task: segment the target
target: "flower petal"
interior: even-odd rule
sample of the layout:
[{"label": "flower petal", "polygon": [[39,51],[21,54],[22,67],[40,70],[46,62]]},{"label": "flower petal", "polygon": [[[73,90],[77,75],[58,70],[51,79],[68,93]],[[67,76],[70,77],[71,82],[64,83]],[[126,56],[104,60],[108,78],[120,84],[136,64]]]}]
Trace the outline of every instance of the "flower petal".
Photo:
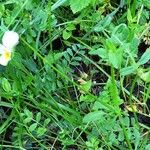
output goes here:
[{"label": "flower petal", "polygon": [[16,46],[18,44],[19,40],[19,36],[16,32],[12,31],[6,31],[3,36],[2,40],[2,44],[10,50],[12,50],[12,48]]},{"label": "flower petal", "polygon": [[0,46],[0,54],[3,54],[5,49],[5,45],[4,47],[1,43]]},{"label": "flower petal", "polygon": [[7,66],[7,65],[9,61],[10,60],[6,59],[5,58],[2,54],[0,57],[0,65]]}]

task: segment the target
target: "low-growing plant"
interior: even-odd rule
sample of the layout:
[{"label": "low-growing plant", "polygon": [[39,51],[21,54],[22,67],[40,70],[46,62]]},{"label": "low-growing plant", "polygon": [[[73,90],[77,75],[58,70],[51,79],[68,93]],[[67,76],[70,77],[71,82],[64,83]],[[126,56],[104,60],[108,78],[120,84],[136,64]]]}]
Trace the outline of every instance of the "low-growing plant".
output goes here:
[{"label": "low-growing plant", "polygon": [[[0,3],[0,33],[1,37],[0,52],[0,145],[0,149],[17,149],[26,150],[33,149],[46,150],[50,149],[77,150],[117,150],[136,149],[146,150],[150,150],[150,139],[149,141],[150,129],[150,71],[149,67],[150,61],[150,38],[149,34],[150,28],[150,4],[149,0],[111,0],[70,0],[24,0],[5,0]],[[12,34],[6,36],[7,32]]]}]

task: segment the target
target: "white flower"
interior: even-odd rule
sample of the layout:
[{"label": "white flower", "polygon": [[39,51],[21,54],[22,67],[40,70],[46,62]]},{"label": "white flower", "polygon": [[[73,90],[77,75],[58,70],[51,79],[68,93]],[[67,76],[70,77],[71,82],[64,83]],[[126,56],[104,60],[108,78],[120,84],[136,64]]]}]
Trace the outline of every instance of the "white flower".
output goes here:
[{"label": "white flower", "polygon": [[12,31],[6,31],[3,36],[2,40],[2,44],[0,44],[0,56],[1,54],[0,59],[0,65],[6,66],[11,59],[11,55],[14,47],[18,44],[19,40],[19,36],[16,32]]}]

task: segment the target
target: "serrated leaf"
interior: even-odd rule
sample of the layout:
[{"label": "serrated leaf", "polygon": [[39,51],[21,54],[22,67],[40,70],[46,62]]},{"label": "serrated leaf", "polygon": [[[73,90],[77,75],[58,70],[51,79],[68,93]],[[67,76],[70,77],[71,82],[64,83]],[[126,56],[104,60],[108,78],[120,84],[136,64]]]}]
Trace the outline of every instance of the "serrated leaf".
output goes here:
[{"label": "serrated leaf", "polygon": [[95,98],[94,100],[93,96],[89,95],[83,95],[83,93],[80,97],[80,102],[83,102],[81,101],[86,102],[94,102]]},{"label": "serrated leaf", "polygon": [[105,113],[102,111],[94,111],[96,112],[91,112],[86,115],[85,116],[83,119],[84,124],[85,123],[89,123],[89,122],[102,120],[103,116]]},{"label": "serrated leaf", "polygon": [[81,10],[89,5],[92,1],[90,0],[86,0],[86,3],[85,0],[70,0],[70,5],[71,9],[73,12],[74,13],[81,11]]},{"label": "serrated leaf", "polygon": [[37,126],[37,123],[33,123],[29,128],[30,133],[31,132],[35,130]]}]

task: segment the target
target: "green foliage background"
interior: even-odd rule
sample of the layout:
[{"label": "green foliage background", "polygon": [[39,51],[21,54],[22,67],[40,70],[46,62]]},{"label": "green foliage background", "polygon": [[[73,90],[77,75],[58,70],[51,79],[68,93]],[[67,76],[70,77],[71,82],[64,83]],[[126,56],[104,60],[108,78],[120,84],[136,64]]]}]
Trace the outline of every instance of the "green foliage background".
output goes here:
[{"label": "green foliage background", "polygon": [[150,15],[150,0],[86,0],[48,0],[4,0],[0,2],[0,31],[1,39],[6,30],[13,30],[18,33],[20,37],[20,41],[16,48],[14,55],[7,67],[0,66],[0,149],[37,149],[42,150],[47,149],[65,149],[69,150],[76,149],[98,150],[125,149],[133,149],[150,150],[149,134],[150,128],[149,106],[150,96],[150,70],[149,66],[150,54],[150,27],[149,23]]}]

